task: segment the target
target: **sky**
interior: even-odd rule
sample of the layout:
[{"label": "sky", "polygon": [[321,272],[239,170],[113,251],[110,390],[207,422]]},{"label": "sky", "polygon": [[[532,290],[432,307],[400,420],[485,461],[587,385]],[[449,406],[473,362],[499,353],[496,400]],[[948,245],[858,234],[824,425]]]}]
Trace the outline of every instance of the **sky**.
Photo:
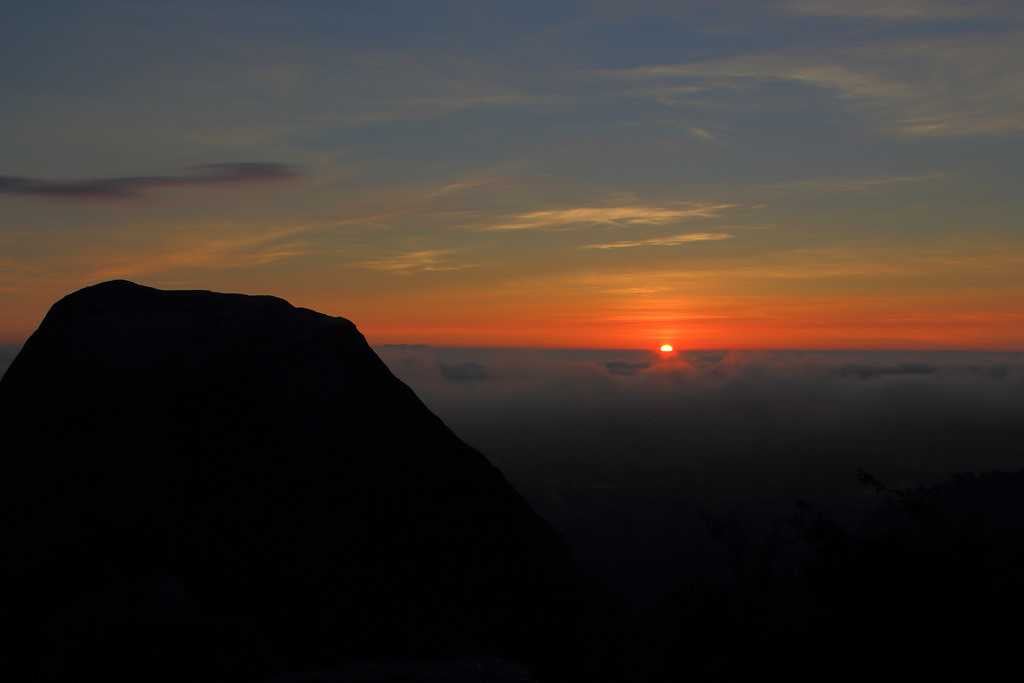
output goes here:
[{"label": "sky", "polygon": [[0,344],[19,345],[58,297],[88,284],[119,277],[158,287],[265,293],[354,321],[372,343],[644,349],[668,342],[680,349],[1024,349],[1024,81],[1024,5],[1013,0],[843,0],[412,2],[367,1],[61,2],[42,0],[5,8],[0,44]]}]

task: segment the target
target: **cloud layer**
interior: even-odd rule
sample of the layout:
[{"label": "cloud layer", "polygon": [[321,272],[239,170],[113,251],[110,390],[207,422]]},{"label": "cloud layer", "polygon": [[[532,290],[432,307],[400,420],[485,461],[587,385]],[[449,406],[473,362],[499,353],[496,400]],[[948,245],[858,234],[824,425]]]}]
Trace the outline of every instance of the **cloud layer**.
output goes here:
[{"label": "cloud layer", "polygon": [[697,242],[720,241],[732,239],[734,235],[727,233],[686,233],[675,235],[639,240],[621,241],[586,245],[582,248],[604,250],[643,247],[666,247],[679,246]]},{"label": "cloud layer", "polygon": [[[913,40],[877,40],[870,44],[814,50],[783,49],[773,52],[676,63],[653,64],[597,71],[602,78],[644,86],[638,94],[680,108],[693,107],[694,97],[727,101],[732,94],[744,92],[767,93],[773,86],[796,85],[834,93],[839,103],[875,121],[885,132],[903,135],[936,137],[1013,134],[1024,130],[1024,99],[1010,64],[1020,59],[1021,35],[1011,30],[995,35],[951,38],[939,35]],[[799,4],[805,14],[888,18],[917,18],[958,16],[947,12],[964,11],[965,16],[980,13],[961,4],[906,3],[894,5],[817,2]]]},{"label": "cloud layer", "polygon": [[395,255],[362,261],[354,264],[362,268],[402,275],[423,272],[447,272],[463,270],[476,267],[475,264],[459,264],[451,261],[451,257],[457,251],[450,249],[434,249],[405,252]]},{"label": "cloud layer", "polygon": [[893,20],[924,20],[953,19],[976,16],[983,16],[995,10],[989,2],[975,0],[971,2],[957,2],[953,0],[794,0],[786,6],[794,13],[816,16],[873,18]]},{"label": "cloud layer", "polygon": [[736,205],[720,203],[692,203],[679,206],[654,206],[640,205],[597,207],[578,207],[565,209],[532,211],[512,216],[506,221],[486,226],[483,230],[494,231],[537,230],[563,228],[567,226],[585,224],[652,225],[664,225],[689,220],[714,218]]},{"label": "cloud layer", "polygon": [[876,494],[863,488],[856,473],[862,468],[894,488],[944,480],[953,472],[1024,468],[1018,445],[1024,436],[1024,354],[868,352],[756,352],[684,351],[668,357],[643,351],[472,349],[390,347],[377,349],[384,361],[458,434],[489,457],[544,516],[555,524],[590,566],[637,594],[671,588],[695,557],[708,514],[768,521],[792,514],[796,499],[848,509],[872,502]]},{"label": "cloud layer", "polygon": [[246,162],[208,164],[193,167],[183,174],[160,176],[137,176],[81,179],[71,180],[51,180],[14,176],[0,176],[0,194],[31,196],[46,198],[83,200],[90,199],[118,200],[135,198],[152,189],[197,187],[281,181],[295,179],[299,174],[295,167],[281,163]]}]

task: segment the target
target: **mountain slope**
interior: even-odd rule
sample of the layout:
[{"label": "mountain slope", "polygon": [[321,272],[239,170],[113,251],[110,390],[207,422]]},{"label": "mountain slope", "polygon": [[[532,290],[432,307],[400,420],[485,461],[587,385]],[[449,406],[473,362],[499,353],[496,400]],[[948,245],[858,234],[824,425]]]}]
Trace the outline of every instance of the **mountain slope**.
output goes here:
[{"label": "mountain slope", "polygon": [[0,418],[4,423],[3,495],[2,596],[23,667],[43,662],[50,678],[153,667],[172,681],[183,672],[223,681],[276,671],[328,667],[350,656],[426,657],[486,654],[514,658],[544,672],[574,650],[578,581],[563,544],[486,459],[457,438],[376,356],[350,321],[294,307],[277,298],[152,289],[117,280],[80,290],[56,303],[0,381]]}]

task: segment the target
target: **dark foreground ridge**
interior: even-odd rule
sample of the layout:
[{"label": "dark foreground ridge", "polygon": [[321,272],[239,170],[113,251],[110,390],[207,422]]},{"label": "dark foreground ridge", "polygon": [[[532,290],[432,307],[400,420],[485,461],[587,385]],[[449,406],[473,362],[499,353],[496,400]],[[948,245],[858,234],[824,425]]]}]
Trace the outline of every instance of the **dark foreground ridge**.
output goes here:
[{"label": "dark foreground ridge", "polygon": [[[296,671],[374,667],[364,662],[414,661],[495,662],[493,680],[523,680],[506,672],[528,670],[538,677],[560,676],[563,663],[579,659],[580,581],[564,544],[484,457],[461,441],[386,368],[350,321],[297,308],[278,298],[193,291],[162,291],[116,280],[80,290],[56,303],[0,381],[0,415],[4,421],[2,579],[0,614],[8,629],[3,641],[28,680],[267,680]],[[460,664],[431,664],[425,670],[459,670]]]}]

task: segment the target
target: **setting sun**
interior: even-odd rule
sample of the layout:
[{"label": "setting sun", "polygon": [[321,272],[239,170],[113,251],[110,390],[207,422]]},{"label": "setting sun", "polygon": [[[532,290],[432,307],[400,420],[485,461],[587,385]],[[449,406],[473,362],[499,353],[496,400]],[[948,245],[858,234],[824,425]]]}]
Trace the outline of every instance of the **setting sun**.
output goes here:
[{"label": "setting sun", "polygon": [[672,345],[668,344],[664,344],[659,347],[660,352],[665,353],[670,353],[674,351],[674,349]]}]

